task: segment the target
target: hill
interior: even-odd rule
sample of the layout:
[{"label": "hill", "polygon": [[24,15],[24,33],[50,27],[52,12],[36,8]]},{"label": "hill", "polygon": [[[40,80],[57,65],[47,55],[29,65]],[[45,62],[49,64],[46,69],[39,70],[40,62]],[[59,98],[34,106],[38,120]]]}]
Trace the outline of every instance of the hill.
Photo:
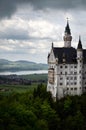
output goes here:
[{"label": "hill", "polygon": [[22,60],[16,61],[11,61],[4,59],[0,59],[0,72],[5,71],[18,71],[31,70],[47,70],[47,64],[37,63],[29,61]]}]

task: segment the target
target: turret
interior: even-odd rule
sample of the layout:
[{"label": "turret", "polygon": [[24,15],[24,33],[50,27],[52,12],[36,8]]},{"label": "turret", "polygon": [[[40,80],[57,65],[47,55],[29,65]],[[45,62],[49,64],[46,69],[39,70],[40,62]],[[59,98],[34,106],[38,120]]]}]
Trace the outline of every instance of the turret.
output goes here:
[{"label": "turret", "polygon": [[81,41],[81,37],[79,35],[79,40],[77,48],[77,60],[80,60],[81,63],[83,56],[82,45]]},{"label": "turret", "polygon": [[80,95],[82,94],[82,89],[83,91],[82,86],[82,78],[83,80],[82,76],[83,64],[83,52],[81,40],[80,36],[79,35],[79,40],[77,48],[77,86],[78,86],[77,90],[77,94]]},{"label": "turret", "polygon": [[52,41],[52,43],[52,50],[54,46],[53,43]]},{"label": "turret", "polygon": [[79,40],[77,48],[78,50],[82,50],[82,48],[81,37],[79,35]]},{"label": "turret", "polygon": [[71,33],[68,20],[67,19],[67,24],[65,28],[65,31],[63,39],[64,39],[64,47],[71,47],[71,43],[72,39]]}]

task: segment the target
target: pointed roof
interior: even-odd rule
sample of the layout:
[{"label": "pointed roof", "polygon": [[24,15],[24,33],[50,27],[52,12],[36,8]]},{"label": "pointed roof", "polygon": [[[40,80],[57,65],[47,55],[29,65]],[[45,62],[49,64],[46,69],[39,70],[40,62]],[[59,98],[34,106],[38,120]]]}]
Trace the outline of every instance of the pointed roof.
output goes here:
[{"label": "pointed roof", "polygon": [[82,49],[81,37],[79,35],[79,40],[77,49]]},{"label": "pointed roof", "polygon": [[71,34],[70,27],[69,26],[69,22],[67,18],[67,24],[65,28],[65,33],[70,34]]},{"label": "pointed roof", "polygon": [[54,46],[52,41],[52,43],[52,49]]}]

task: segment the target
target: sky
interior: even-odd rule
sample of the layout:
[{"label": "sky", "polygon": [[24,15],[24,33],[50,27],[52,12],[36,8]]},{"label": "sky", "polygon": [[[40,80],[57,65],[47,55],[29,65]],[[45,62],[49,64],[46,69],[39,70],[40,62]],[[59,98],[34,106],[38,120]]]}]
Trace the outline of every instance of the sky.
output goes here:
[{"label": "sky", "polygon": [[53,41],[55,47],[60,47],[64,46],[64,42],[63,39],[65,27],[67,22],[67,18],[68,18],[72,36],[73,37],[72,44],[73,47],[77,48],[78,41],[79,39],[79,35],[81,36],[81,40],[82,42],[83,48],[86,48],[86,0],[36,0],[0,0],[0,59],[6,59],[14,61],[19,60],[24,60],[31,61],[39,63],[47,63],[47,56],[50,51],[51,45]]}]

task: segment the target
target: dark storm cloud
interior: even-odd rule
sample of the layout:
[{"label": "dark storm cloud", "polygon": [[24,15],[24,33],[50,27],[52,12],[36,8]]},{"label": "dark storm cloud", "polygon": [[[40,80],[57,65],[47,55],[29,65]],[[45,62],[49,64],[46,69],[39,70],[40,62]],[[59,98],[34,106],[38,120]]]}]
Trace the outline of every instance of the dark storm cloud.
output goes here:
[{"label": "dark storm cloud", "polygon": [[83,8],[86,4],[86,1],[84,0],[28,0],[34,7],[38,9],[45,8],[50,8],[63,9],[63,10],[66,9],[79,8],[83,6]]},{"label": "dark storm cloud", "polygon": [[33,6],[34,9],[39,9],[50,8],[54,8],[63,10],[68,9],[75,9],[77,8],[82,9],[80,8],[84,9],[83,8],[85,9],[86,5],[86,0],[0,0],[0,18],[6,17],[10,17],[14,12],[15,14],[15,12],[19,6],[23,4],[26,5],[24,4],[29,4]]}]

